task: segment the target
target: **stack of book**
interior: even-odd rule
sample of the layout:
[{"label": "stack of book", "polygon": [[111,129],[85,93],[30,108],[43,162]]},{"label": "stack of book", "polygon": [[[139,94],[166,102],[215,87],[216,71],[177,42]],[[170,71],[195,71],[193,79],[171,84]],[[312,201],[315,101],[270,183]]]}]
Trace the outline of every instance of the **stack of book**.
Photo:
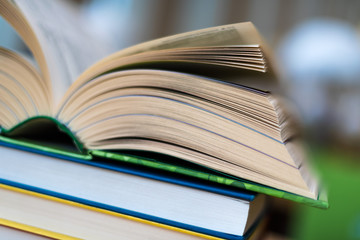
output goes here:
[{"label": "stack of book", "polygon": [[113,239],[254,239],[261,233],[266,221],[266,196],[278,197],[326,209],[328,204],[308,166],[299,141],[297,125],[286,107],[285,101],[268,91],[278,86],[275,67],[270,52],[251,22],[209,28],[159,39],[137,45],[115,53],[93,64],[94,59],[104,55],[95,39],[84,33],[76,18],[62,1],[14,1],[0,0],[0,13],[16,30],[32,52],[36,65],[32,64],[19,54],[0,47],[0,225],[0,232],[18,232],[19,236],[27,233],[50,238]]}]

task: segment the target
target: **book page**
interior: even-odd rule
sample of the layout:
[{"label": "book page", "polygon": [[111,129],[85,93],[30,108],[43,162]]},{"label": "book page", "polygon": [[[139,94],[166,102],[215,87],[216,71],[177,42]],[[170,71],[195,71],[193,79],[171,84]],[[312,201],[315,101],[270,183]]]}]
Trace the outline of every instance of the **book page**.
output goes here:
[{"label": "book page", "polygon": [[57,103],[75,79],[88,67],[96,61],[110,53],[110,50],[106,49],[109,45],[100,43],[96,37],[85,31],[85,27],[75,9],[74,9],[64,1],[54,1],[15,0],[14,2],[24,15],[35,33],[36,36],[44,53],[52,84],[54,102]]},{"label": "book page", "polygon": [[[276,75],[273,67],[272,54],[270,50],[254,26],[251,22],[245,22],[208,28],[174,35],[154,40],[136,45],[119,51],[105,58],[93,65],[84,72],[71,87],[64,97],[62,102],[57,106],[60,111],[67,103],[69,97],[73,92],[92,78],[113,70],[122,67],[122,71],[127,68],[123,66],[132,66],[155,62],[168,62],[177,63],[177,67],[173,68],[165,67],[161,69],[177,71],[183,66],[180,61],[183,60],[194,67],[198,68],[199,64],[212,64],[210,69],[214,69],[215,64],[234,68],[238,67],[244,69],[259,70],[267,73],[258,78],[258,74],[254,76],[253,71],[248,71],[239,78],[239,73],[235,74],[229,71],[221,76],[221,80],[241,84],[245,82],[250,82],[252,87],[261,86],[266,82],[273,83],[277,81]],[[246,61],[241,64],[230,62],[222,62],[215,58],[223,58],[226,54],[225,48],[231,48],[231,47],[248,48],[260,48],[258,54],[259,59],[252,60],[260,62],[260,68]],[[223,48],[214,55],[213,61],[209,63],[207,56],[203,62],[199,57],[202,50],[206,49],[205,55],[216,47]],[[192,53],[194,55],[187,59],[179,59],[179,48],[190,50],[193,47]],[[206,76],[214,78],[214,72]],[[265,60],[262,58],[264,52]],[[230,55],[234,53],[232,49]],[[229,61],[229,58],[224,59]]]},{"label": "book page", "polygon": [[[90,76],[95,72],[103,67],[112,64],[125,57],[132,57],[137,60],[133,61],[140,63],[144,61],[143,55],[139,53],[145,53],[151,56],[157,54],[158,50],[162,50],[164,54],[168,53],[178,48],[197,48],[212,49],[215,47],[243,47],[256,46],[260,48],[265,57],[267,76],[261,76],[262,82],[277,82],[278,71],[274,57],[274,55],[254,25],[250,22],[241,22],[243,23],[238,23],[219,26],[202,29],[178,34],[153,40],[135,45],[117,52],[104,59],[91,67],[79,78],[86,78]],[[219,51],[218,56],[224,55],[224,52]],[[254,77],[250,77],[252,83],[256,80]],[[195,60],[199,62],[200,58]],[[238,79],[237,75],[234,80]],[[136,59],[137,55],[140,57]]]},{"label": "book page", "polygon": [[200,47],[209,46],[244,45],[262,44],[263,42],[261,38],[252,23],[248,22],[232,24],[202,29],[193,31],[174,35],[139,44],[132,47],[130,47],[119,52],[115,56],[125,56],[147,51],[169,49],[181,47]]}]

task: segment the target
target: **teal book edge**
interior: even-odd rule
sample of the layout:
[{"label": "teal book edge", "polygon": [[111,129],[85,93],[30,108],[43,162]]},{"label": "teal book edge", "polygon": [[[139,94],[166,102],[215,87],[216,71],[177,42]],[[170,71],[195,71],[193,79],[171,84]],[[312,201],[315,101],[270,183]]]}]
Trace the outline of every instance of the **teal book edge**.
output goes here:
[{"label": "teal book edge", "polygon": [[[39,115],[41,116],[37,116],[29,118],[21,122],[9,129],[6,129],[0,126],[0,135],[8,136],[9,138],[20,133],[20,136],[24,131],[29,133],[29,129],[36,132],[34,133],[36,134],[39,128],[42,128],[42,126],[51,124],[53,126],[60,132],[61,132],[67,135],[72,141],[78,152],[82,155],[86,155],[87,151],[82,144],[67,126],[63,124],[56,119],[48,116],[43,116]],[[38,144],[34,144],[33,148],[34,147],[36,148]],[[28,143],[30,147],[31,143]],[[53,151],[50,148],[49,151]],[[64,154],[68,154],[65,151]],[[34,129],[35,126],[35,131]]]},{"label": "teal book edge", "polygon": [[[165,158],[149,158],[142,156],[137,156],[133,154],[127,154],[102,150],[87,150],[68,128],[58,121],[50,117],[44,116],[38,116],[26,120],[12,128],[7,130],[0,127],[0,143],[12,146],[16,146],[24,150],[30,149],[34,150],[38,153],[44,153],[54,156],[62,156],[90,161],[97,157],[103,158],[115,161],[133,164],[147,168],[161,170],[191,177],[215,183],[264,194],[275,197],[286,199],[295,202],[318,208],[325,209],[329,208],[326,192],[320,190],[318,199],[312,199],[263,185],[223,173],[218,171],[194,164],[194,163],[184,165],[166,161]],[[26,141],[12,138],[11,136],[14,131],[35,122],[38,124],[43,121],[48,122],[52,122],[62,132],[68,135],[77,150],[65,150],[57,147],[41,145],[37,142]]]}]

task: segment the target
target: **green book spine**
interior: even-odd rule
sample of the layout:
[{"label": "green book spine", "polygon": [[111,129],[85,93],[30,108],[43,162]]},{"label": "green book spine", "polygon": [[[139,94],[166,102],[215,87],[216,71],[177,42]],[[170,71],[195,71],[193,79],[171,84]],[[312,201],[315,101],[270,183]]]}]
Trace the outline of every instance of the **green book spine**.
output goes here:
[{"label": "green book spine", "polygon": [[183,166],[176,165],[151,159],[134,156],[125,155],[121,154],[98,150],[93,150],[89,153],[96,156],[115,160],[144,166],[176,173],[201,179],[217,183],[235,187],[252,191],[265,194],[271,196],[277,197],[289,200],[300,203],[319,208],[327,209],[329,206],[325,191],[321,191],[318,199],[313,199],[294,194],[273,188],[255,183],[242,179],[224,174],[213,170],[205,171],[183,167]]},{"label": "green book spine", "polygon": [[[6,129],[0,126],[0,141],[5,145],[22,149],[41,153],[45,153],[48,155],[56,156],[58,155],[70,157],[78,159],[91,160],[92,156],[88,154],[88,152],[83,145],[67,127],[63,124],[57,120],[51,117],[47,116],[37,116],[27,119],[20,123],[9,129]],[[26,135],[30,133],[35,135],[39,133],[44,134],[52,134],[46,131],[50,129],[55,129],[55,132],[59,133],[59,132],[68,137],[72,143],[73,146],[69,148],[68,146],[57,145],[51,142],[47,141],[37,141],[33,139],[29,138],[29,139],[18,138],[18,136],[22,136],[25,132]]]},{"label": "green book spine", "polygon": [[87,160],[91,160],[92,156],[88,154],[76,153],[62,150],[50,147],[40,145],[28,142],[21,141],[13,139],[0,135],[0,143],[1,141],[3,146],[4,145],[17,148],[26,150],[31,149],[38,153],[49,153],[46,155],[51,155],[56,156],[58,155],[65,156],[78,159]]}]

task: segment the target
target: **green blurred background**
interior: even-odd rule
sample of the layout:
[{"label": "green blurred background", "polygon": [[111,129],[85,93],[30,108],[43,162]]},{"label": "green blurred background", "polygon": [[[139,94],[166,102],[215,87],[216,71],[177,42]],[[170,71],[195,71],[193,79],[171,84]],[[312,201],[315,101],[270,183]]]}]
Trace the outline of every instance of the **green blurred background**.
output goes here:
[{"label": "green blurred background", "polygon": [[360,193],[359,189],[360,183],[360,175],[359,156],[353,153],[335,147],[329,148],[318,147],[312,151],[312,159],[316,166],[321,177],[327,188],[330,205],[330,209],[323,210],[300,205],[295,207],[292,224],[292,232],[291,236],[295,239],[360,239]]}]

